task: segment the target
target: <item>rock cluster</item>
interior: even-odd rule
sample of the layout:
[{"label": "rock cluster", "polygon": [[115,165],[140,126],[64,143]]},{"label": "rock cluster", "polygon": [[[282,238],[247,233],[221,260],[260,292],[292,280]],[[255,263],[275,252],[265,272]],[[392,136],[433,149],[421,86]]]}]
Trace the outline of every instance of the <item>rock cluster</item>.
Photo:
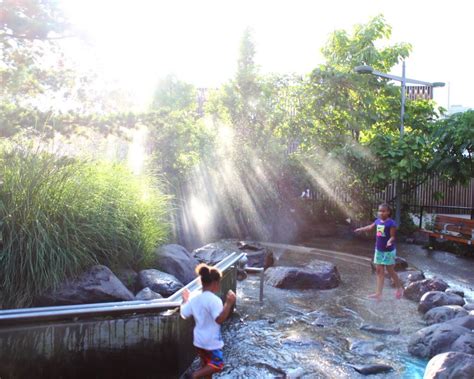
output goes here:
[{"label": "rock cluster", "polygon": [[474,313],[470,310],[474,308],[473,304],[465,304],[463,291],[449,288],[449,284],[439,278],[433,278],[425,279],[418,276],[417,280],[410,280],[408,275],[404,281],[406,298],[418,302],[418,311],[423,314],[423,319],[427,326],[418,331],[410,337],[408,348],[409,353],[419,358],[430,359],[424,375],[424,379],[465,378],[474,378]]},{"label": "rock cluster", "polygon": [[[214,265],[234,252],[244,252],[248,255],[245,261],[247,266],[268,268],[274,264],[273,252],[259,243],[234,240],[226,240],[207,245],[190,253],[185,247],[175,244],[170,244],[162,246],[156,249],[154,262],[150,268],[138,272],[130,268],[115,269],[115,274],[108,267],[101,265],[96,265],[85,271],[79,276],[63,283],[57,288],[52,289],[36,299],[35,306],[65,305],[125,301],[138,300],[143,301],[160,299],[168,297],[196,278],[195,268],[201,262]],[[244,279],[247,273],[240,268],[239,278]]]}]

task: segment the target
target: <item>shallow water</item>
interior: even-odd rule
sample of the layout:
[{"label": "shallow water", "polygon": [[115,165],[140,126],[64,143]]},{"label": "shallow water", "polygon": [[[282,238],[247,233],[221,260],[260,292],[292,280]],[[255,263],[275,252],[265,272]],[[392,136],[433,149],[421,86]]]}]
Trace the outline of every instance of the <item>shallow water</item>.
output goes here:
[{"label": "shallow water", "polygon": [[[395,300],[395,292],[387,281],[384,291],[384,299],[379,303],[367,299],[367,294],[374,292],[375,278],[370,269],[370,257],[371,244],[363,243],[359,246],[351,244],[351,253],[356,249],[357,255],[347,254],[348,249],[333,251],[329,250],[330,246],[324,245],[324,250],[305,247],[273,245],[278,266],[308,266],[315,259],[330,261],[337,265],[342,279],[341,285],[336,289],[320,291],[312,290],[282,290],[265,285],[265,297],[263,305],[258,302],[259,276],[251,276],[246,280],[239,283],[237,311],[231,322],[225,325],[223,333],[226,344],[224,351],[226,362],[225,370],[216,378],[282,378],[287,373],[297,369],[305,374],[301,378],[363,378],[350,366],[354,364],[383,363],[392,366],[395,370],[387,374],[372,375],[371,378],[422,378],[427,362],[410,356],[407,352],[407,342],[410,335],[424,326],[420,315],[417,311],[417,304],[406,299]],[[442,274],[452,286],[466,291],[468,297],[472,298],[472,278],[474,265],[472,260],[467,260],[460,271],[456,264],[456,258],[443,253],[426,255],[416,247],[399,247],[400,255],[406,256],[410,263],[431,273]],[[359,330],[363,324],[376,324],[392,328],[400,327],[401,333],[397,335],[379,335]]]}]

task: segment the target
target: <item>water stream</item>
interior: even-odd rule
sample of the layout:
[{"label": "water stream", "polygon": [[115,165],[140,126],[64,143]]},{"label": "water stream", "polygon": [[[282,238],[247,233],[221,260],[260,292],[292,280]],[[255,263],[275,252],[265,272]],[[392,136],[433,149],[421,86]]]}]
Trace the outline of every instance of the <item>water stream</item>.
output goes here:
[{"label": "water stream", "polygon": [[[416,359],[407,353],[408,337],[417,330],[425,326],[417,309],[417,304],[406,299],[395,300],[395,290],[386,282],[383,301],[377,303],[366,296],[374,291],[375,277],[371,272],[370,265],[371,244],[363,243],[354,245],[354,241],[347,246],[326,245],[313,241],[302,246],[271,245],[277,258],[277,266],[310,266],[314,259],[330,261],[337,265],[343,281],[338,288],[324,291],[308,290],[282,290],[265,285],[265,299],[263,304],[258,303],[258,276],[252,276],[238,285],[238,309],[232,320],[224,328],[226,368],[217,378],[281,378],[287,373],[296,370],[303,374],[301,378],[363,378],[350,365],[374,363],[388,364],[395,369],[389,373],[370,376],[374,378],[422,378],[427,361]],[[474,262],[471,258],[460,263],[459,258],[447,253],[427,253],[419,247],[406,245],[399,248],[400,255],[408,258],[409,262],[431,274],[435,273],[443,277],[454,287],[464,289],[468,299],[473,300]],[[401,331],[399,335],[379,335],[360,330],[362,324],[376,324],[390,328],[399,327]]]}]

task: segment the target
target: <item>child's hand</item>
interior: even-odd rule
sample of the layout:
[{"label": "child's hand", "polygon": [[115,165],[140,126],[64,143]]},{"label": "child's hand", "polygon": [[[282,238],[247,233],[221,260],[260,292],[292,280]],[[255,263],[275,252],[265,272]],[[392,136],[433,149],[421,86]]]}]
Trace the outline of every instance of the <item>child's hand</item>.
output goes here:
[{"label": "child's hand", "polygon": [[231,290],[229,290],[226,297],[226,301],[230,303],[230,304],[234,304],[236,301],[236,294]]},{"label": "child's hand", "polygon": [[190,294],[189,290],[186,288],[185,288],[182,293],[182,295],[183,303],[184,303],[188,302]]},{"label": "child's hand", "polygon": [[391,247],[393,243],[393,241],[392,240],[388,240],[387,243],[387,247]]},{"label": "child's hand", "polygon": [[358,233],[362,231],[362,228],[356,228],[356,230],[355,228],[353,232],[355,233]]}]

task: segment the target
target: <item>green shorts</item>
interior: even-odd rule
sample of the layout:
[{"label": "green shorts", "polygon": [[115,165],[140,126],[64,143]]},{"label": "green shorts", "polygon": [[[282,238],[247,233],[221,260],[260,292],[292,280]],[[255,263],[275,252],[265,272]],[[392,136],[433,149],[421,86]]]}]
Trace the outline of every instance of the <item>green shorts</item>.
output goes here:
[{"label": "green shorts", "polygon": [[380,251],[376,249],[375,251],[373,263],[376,265],[394,265],[395,263],[396,253],[396,249],[389,251],[383,252],[385,251]]}]

